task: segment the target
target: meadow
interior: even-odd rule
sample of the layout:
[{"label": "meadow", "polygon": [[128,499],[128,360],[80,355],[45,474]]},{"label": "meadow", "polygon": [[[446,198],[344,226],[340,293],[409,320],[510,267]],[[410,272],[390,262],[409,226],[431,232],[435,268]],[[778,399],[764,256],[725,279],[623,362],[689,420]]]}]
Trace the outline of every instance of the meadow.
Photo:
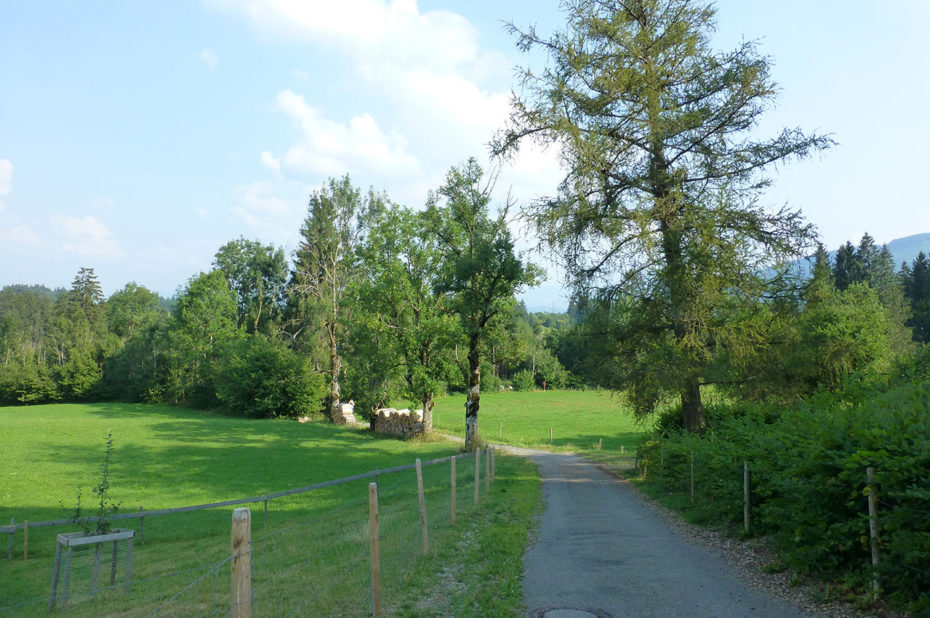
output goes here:
[{"label": "meadow", "polygon": [[[532,448],[589,453],[596,451],[596,445],[601,441],[603,452],[634,452],[646,427],[635,421],[627,406],[615,393],[599,390],[581,391],[559,390],[481,393],[479,412],[479,433],[484,441]],[[434,410],[434,427],[441,432],[464,437],[464,394],[453,394],[437,400]],[[552,440],[550,444],[550,427],[552,431]]]},{"label": "meadow", "polygon": [[[83,487],[85,514],[93,514],[95,497],[90,489],[99,482],[107,433],[113,434],[110,495],[120,504],[120,513],[197,504],[263,494],[456,453],[460,445],[440,440],[403,441],[375,436],[361,429],[281,420],[245,420],[171,407],[116,404],[65,404],[0,409],[4,438],[0,522],[67,518],[74,507],[78,485]],[[449,463],[424,468],[432,551],[422,557],[415,475],[411,470],[378,477],[385,603],[398,613],[443,615],[455,607],[508,612],[521,604],[513,561],[521,559],[533,515],[540,505],[538,476],[532,464],[519,458],[499,457],[497,482],[477,506],[473,503],[474,459],[462,459],[457,468],[458,525],[450,525]],[[368,481],[364,480],[270,501],[266,515],[260,502],[252,505],[255,614],[366,614],[371,602],[368,555]],[[91,601],[77,593],[86,590],[93,560],[90,555],[75,555],[70,611],[78,615],[201,614],[228,610],[230,507],[145,519],[145,544],[136,539],[131,599],[112,588]],[[0,614],[32,615],[45,613],[56,534],[66,528],[31,528],[28,560],[24,560],[23,533],[17,533],[13,561],[0,557]],[[436,607],[409,607],[407,599],[427,595],[437,584],[434,578],[410,574],[434,572],[469,554],[494,576],[448,594],[440,590]],[[508,552],[481,559],[483,548],[501,545],[501,531],[509,531]],[[122,520],[118,525],[138,529],[138,520]],[[466,579],[471,566],[460,569]]]}]

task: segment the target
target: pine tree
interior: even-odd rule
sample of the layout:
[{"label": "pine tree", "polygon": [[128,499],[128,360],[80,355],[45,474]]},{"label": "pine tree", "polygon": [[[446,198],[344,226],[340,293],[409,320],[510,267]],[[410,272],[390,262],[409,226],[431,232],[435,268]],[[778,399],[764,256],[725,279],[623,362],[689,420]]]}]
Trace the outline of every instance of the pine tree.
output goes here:
[{"label": "pine tree", "polygon": [[839,248],[835,254],[833,272],[833,278],[837,289],[842,291],[848,288],[852,283],[856,281],[856,274],[859,269],[857,263],[856,248],[848,241]]}]

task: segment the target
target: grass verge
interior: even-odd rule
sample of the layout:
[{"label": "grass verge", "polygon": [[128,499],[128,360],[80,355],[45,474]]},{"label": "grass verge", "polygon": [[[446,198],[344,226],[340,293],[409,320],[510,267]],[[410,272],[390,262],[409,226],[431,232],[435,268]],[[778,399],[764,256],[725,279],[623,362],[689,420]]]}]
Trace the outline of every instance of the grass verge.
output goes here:
[{"label": "grass verge", "polygon": [[536,517],[542,510],[541,486],[536,466],[528,459],[510,456],[498,458],[495,481],[487,501],[462,516],[458,525],[449,529],[438,543],[435,552],[418,560],[414,569],[397,591],[399,600],[391,603],[388,615],[416,617],[465,616],[522,616],[525,612],[522,593],[522,574],[523,556],[532,537]]}]

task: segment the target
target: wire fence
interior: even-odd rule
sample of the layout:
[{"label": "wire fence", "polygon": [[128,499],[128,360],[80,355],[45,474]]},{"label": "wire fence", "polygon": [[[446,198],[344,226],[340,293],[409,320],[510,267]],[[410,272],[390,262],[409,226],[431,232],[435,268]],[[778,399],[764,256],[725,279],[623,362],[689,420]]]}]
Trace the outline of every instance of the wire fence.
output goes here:
[{"label": "wire fence", "polygon": [[[135,530],[132,550],[121,540],[119,560],[112,560],[109,543],[97,544],[79,546],[68,552],[66,586],[59,582],[57,596],[52,587],[53,557],[60,542],[58,535],[77,529],[68,520],[17,524],[0,529],[10,536],[10,547],[0,560],[0,615],[45,615],[52,607],[65,608],[70,615],[227,616],[231,611],[230,573],[235,553],[231,553],[230,523],[235,507],[251,507],[250,540],[242,555],[250,561],[251,581],[250,604],[252,615],[299,616],[371,615],[375,608],[372,578],[369,483],[377,483],[380,550],[381,593],[388,601],[405,586],[404,577],[427,546],[428,538],[439,539],[453,524],[454,508],[460,515],[473,506],[491,481],[490,457],[479,451],[478,470],[474,453],[422,462],[423,516],[419,496],[417,463],[374,471],[300,489],[206,505],[118,515],[113,527]],[[131,574],[120,560],[131,551]]]}]

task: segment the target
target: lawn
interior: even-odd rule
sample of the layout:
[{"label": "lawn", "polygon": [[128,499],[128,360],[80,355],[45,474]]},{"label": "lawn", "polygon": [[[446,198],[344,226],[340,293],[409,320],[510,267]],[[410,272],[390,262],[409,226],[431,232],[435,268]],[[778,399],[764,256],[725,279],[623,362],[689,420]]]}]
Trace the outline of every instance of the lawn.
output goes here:
[{"label": "lawn", "polygon": [[[596,445],[601,441],[603,452],[634,452],[645,427],[634,420],[628,407],[615,395],[606,391],[584,391],[548,390],[520,392],[491,392],[481,394],[479,414],[479,434],[488,442],[555,450],[567,450],[584,453],[596,451]],[[434,410],[434,426],[439,431],[464,437],[464,395],[451,395],[437,400]],[[550,427],[552,432],[552,440],[550,444]]]},{"label": "lawn", "polygon": [[[442,441],[404,441],[379,437],[362,430],[315,423],[238,419],[171,407],[112,404],[89,404],[0,408],[4,439],[0,513],[0,522],[65,518],[74,505],[77,485],[83,485],[85,509],[93,513],[92,487],[97,483],[108,431],[116,444],[112,456],[111,493],[123,512],[181,506],[256,495],[456,453],[460,445]],[[482,484],[480,504],[474,505],[474,458],[461,459],[456,470],[459,524],[451,526],[449,462],[423,468],[429,525],[433,537],[430,556],[423,557],[414,471],[399,472],[378,477],[385,603],[400,610],[407,595],[436,594],[429,613],[444,615],[447,602],[479,608],[496,599],[507,598],[513,613],[519,609],[519,570],[512,567],[522,556],[540,499],[536,469],[521,459],[500,457],[499,476],[488,498]],[[323,615],[367,613],[371,598],[368,540],[368,485],[370,478],[331,488],[271,501],[265,514],[262,503],[252,504],[253,595],[255,615],[287,613]],[[95,600],[87,597],[94,560],[93,551],[75,554],[69,612],[77,615],[202,614],[228,611],[230,507],[145,519],[145,544],[141,544],[139,520],[123,520],[116,524],[136,530],[131,598],[118,589],[104,590]],[[22,529],[16,534],[12,560],[8,560],[5,534],[0,559],[0,613],[43,615],[47,603],[55,535],[68,527],[29,530],[27,561]],[[458,547],[480,547],[509,524],[523,531],[503,557],[488,566],[493,576],[475,584],[465,597],[435,588],[432,578],[410,578],[410,573],[442,570]],[[474,527],[478,521],[495,525]],[[109,575],[107,558],[102,571]]]},{"label": "lawn", "polygon": [[428,459],[453,454],[457,446],[441,442],[406,442],[380,438],[360,430],[321,423],[300,424],[289,420],[255,420],[228,417],[173,407],[107,403],[99,404],[71,404],[0,408],[0,427],[4,428],[0,492],[0,522],[65,518],[75,503],[77,485],[83,487],[85,503],[93,499],[91,488],[99,483],[107,433],[112,432],[114,447],[111,463],[111,496],[127,510],[166,508],[221,501],[310,485],[363,472],[412,462],[416,458]]}]

